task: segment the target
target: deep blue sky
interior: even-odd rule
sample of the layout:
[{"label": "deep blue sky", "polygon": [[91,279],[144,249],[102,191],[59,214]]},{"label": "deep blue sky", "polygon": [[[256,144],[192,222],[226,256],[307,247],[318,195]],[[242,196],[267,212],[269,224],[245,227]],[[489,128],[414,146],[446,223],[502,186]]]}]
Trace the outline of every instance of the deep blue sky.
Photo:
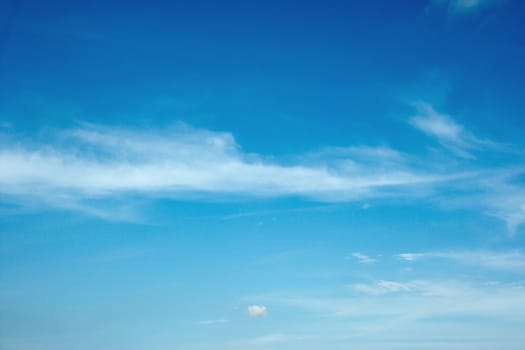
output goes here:
[{"label": "deep blue sky", "polygon": [[72,1],[0,0],[0,350],[90,350],[94,348],[135,350],[264,349],[522,349],[525,345],[524,225],[525,221],[525,102],[522,85],[525,78],[525,3],[517,0],[329,1]]}]

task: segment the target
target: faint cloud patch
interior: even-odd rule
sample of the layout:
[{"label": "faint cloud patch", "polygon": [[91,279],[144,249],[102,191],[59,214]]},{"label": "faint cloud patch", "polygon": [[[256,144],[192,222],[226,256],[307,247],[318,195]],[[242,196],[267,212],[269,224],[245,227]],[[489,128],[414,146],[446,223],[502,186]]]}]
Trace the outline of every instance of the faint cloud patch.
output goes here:
[{"label": "faint cloud patch", "polygon": [[355,252],[351,254],[351,257],[358,260],[359,263],[364,264],[369,264],[377,262],[378,260],[374,258],[368,256],[362,253],[358,252]]},{"label": "faint cloud patch", "polygon": [[449,260],[466,265],[483,268],[491,270],[525,273],[525,255],[520,251],[515,250],[509,251],[502,251],[473,250],[469,251],[430,252],[422,253],[406,253],[398,254],[397,257],[403,260],[413,262],[424,259],[444,259]]},{"label": "faint cloud patch", "polygon": [[224,319],[214,319],[212,320],[207,320],[199,321],[199,324],[204,325],[210,325],[219,324],[223,324],[228,322],[228,320]]},{"label": "faint cloud patch", "polygon": [[489,6],[491,5],[495,5],[503,3],[508,0],[433,0],[433,4],[444,6],[448,7],[449,12],[454,13],[470,13]]},{"label": "faint cloud patch", "polygon": [[411,125],[420,130],[429,136],[435,137],[442,146],[458,156],[471,159],[475,158],[471,152],[495,145],[496,144],[488,140],[481,140],[469,132],[461,125],[456,122],[449,116],[438,112],[429,104],[422,102],[413,104],[417,111],[417,115],[413,117],[409,121]]},{"label": "faint cloud patch", "polygon": [[267,308],[266,306],[258,305],[250,305],[252,306],[248,306],[247,310],[248,312],[248,316],[251,318],[263,318],[267,316]]}]

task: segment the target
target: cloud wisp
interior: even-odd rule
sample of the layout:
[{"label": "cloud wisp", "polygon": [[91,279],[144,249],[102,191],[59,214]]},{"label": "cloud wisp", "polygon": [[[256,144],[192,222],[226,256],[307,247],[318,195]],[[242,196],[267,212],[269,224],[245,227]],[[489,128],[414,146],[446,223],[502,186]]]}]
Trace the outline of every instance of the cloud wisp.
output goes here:
[{"label": "cloud wisp", "polygon": [[33,143],[6,137],[0,152],[0,191],[4,196],[15,198],[34,198],[57,205],[64,202],[70,207],[80,207],[85,199],[91,200],[113,198],[128,194],[146,195],[173,198],[201,198],[211,196],[299,196],[324,201],[346,201],[374,197],[388,196],[403,188],[403,193],[408,194],[413,188],[460,177],[465,174],[437,174],[406,165],[400,155],[392,159],[386,149],[356,148],[338,151],[338,155],[326,154],[313,165],[310,160],[289,164],[270,161],[259,155],[243,152],[231,134],[193,129],[184,125],[161,131],[144,131],[85,125],[79,129],[62,131],[45,142]]},{"label": "cloud wisp", "polygon": [[[511,235],[525,220],[525,186],[513,180],[525,172],[511,162],[508,167],[483,167],[484,152],[507,152],[505,148],[494,142],[476,136],[449,116],[438,112],[429,104],[418,102],[415,106],[418,113],[408,121],[412,126],[438,142],[449,154],[438,151],[439,162],[435,153],[421,156],[401,152],[389,147],[354,146],[323,149],[283,159],[244,151],[230,133],[191,128],[183,124],[160,130],[121,128],[82,124],[76,128],[48,133],[46,138],[29,141],[15,133],[12,128],[0,135],[0,194],[3,202],[27,208],[49,207],[77,211],[107,219],[128,220],[140,217],[130,198],[159,198],[203,200],[228,200],[232,198],[252,198],[298,197],[312,201],[329,203],[397,199],[414,199],[437,203],[443,201],[448,208],[460,207],[477,208],[485,214],[504,220]],[[515,156],[511,151],[505,159]]]},{"label": "cloud wisp", "polygon": [[[303,332],[318,338],[325,342],[339,338],[356,342],[365,341],[369,349],[381,349],[405,340],[409,346],[400,346],[395,349],[418,348],[463,348],[474,349],[479,347],[463,341],[477,339],[483,344],[490,344],[487,349],[511,340],[513,344],[510,348],[519,348],[523,326],[525,319],[525,290],[521,284],[511,283],[486,283],[451,280],[446,281],[429,279],[413,280],[397,280],[393,279],[349,285],[345,293],[338,292],[333,288],[317,294],[271,294],[255,296],[253,300],[270,301],[277,307],[286,308],[310,321],[303,325]],[[452,346],[435,343],[435,339],[443,339],[444,333]],[[505,330],[498,328],[502,323],[508,326]],[[488,338],[479,339],[479,331]]]},{"label": "cloud wisp", "polygon": [[444,5],[448,6],[449,11],[453,13],[469,13],[473,12],[490,5],[494,5],[500,3],[502,3],[506,0],[434,0],[433,2],[439,5]]},{"label": "cloud wisp", "polygon": [[472,251],[460,251],[438,252],[414,253],[407,253],[397,254],[398,258],[406,261],[413,262],[424,259],[444,259],[449,260],[474,267],[478,267],[492,270],[525,273],[525,254],[519,251],[504,251],[500,252],[481,250],[474,250]]},{"label": "cloud wisp", "polygon": [[471,152],[483,149],[487,147],[494,146],[494,143],[487,140],[482,140],[465,130],[465,128],[457,123],[449,116],[438,112],[430,105],[426,103],[416,103],[415,106],[417,110],[418,114],[410,119],[410,124],[431,137],[435,137],[440,144],[445,148],[449,150],[456,155],[465,158],[474,158]]},{"label": "cloud wisp", "polygon": [[359,252],[355,252],[351,254],[352,257],[358,260],[359,263],[364,264],[369,264],[374,263],[378,261],[376,258],[373,258],[362,253]]}]

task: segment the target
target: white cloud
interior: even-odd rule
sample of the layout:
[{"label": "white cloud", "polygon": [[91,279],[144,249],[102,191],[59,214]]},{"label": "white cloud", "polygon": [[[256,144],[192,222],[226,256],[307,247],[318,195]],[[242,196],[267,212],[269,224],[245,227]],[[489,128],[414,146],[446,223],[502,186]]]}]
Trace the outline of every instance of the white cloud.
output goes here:
[{"label": "white cloud", "polygon": [[525,322],[525,288],[522,284],[510,283],[474,283],[465,281],[415,280],[404,281],[388,280],[382,280],[372,283],[360,283],[352,285],[353,294],[313,296],[287,295],[259,296],[259,299],[266,300],[289,307],[311,311],[329,317],[345,318],[347,317],[373,320],[372,317],[382,317],[377,322],[383,322],[385,317],[398,318],[413,321],[437,316],[458,315],[462,314],[476,317],[487,316],[494,317],[495,323],[499,319],[519,319]]},{"label": "white cloud", "polygon": [[483,178],[479,181],[479,186],[486,189],[484,193],[479,196],[474,198],[484,205],[486,214],[494,216],[503,220],[506,222],[508,231],[510,235],[514,234],[519,226],[525,223],[525,188],[521,185],[512,182],[513,170],[509,174],[505,174],[498,176]]},{"label": "white cloud", "polygon": [[63,131],[59,135],[40,143],[27,142],[21,139],[7,139],[0,151],[0,193],[13,200],[38,201],[65,208],[89,208],[87,201],[119,197],[128,194],[182,198],[208,198],[212,196],[299,196],[324,201],[348,201],[365,198],[389,196],[399,192],[408,197],[411,189],[465,176],[464,174],[443,174],[428,172],[421,168],[406,166],[397,152],[385,149],[353,148],[336,156],[328,154],[314,162],[310,159],[288,164],[265,160],[262,156],[243,152],[231,134],[194,129],[184,126],[158,131],[120,129],[86,125],[80,129]]},{"label": "white cloud", "polygon": [[267,316],[267,308],[266,306],[258,305],[252,305],[247,308],[248,314],[250,318],[263,318]]},{"label": "white cloud", "polygon": [[[480,165],[478,171],[479,176],[474,176],[464,181],[460,178],[456,183],[456,188],[461,191],[453,198],[448,198],[443,201],[443,206],[451,208],[456,207],[479,208],[488,215],[493,216],[505,221],[509,233],[513,235],[519,226],[525,223],[525,187],[517,178],[525,173],[523,166],[523,150],[517,149],[513,146],[480,138],[468,131],[449,116],[438,112],[430,105],[426,103],[415,103],[418,114],[410,119],[410,124],[430,136],[435,138],[443,147],[459,157],[472,160],[479,158],[479,164],[483,164],[484,156],[493,152],[492,158],[495,154],[502,165],[482,170]],[[443,158],[438,162],[443,162]],[[469,167],[465,163],[464,167]]]},{"label": "white cloud", "polygon": [[[297,317],[303,317],[301,333],[313,336],[300,347],[309,349],[313,342],[319,342],[312,349],[322,348],[329,344],[332,349],[347,349],[349,343],[358,344],[359,348],[375,350],[389,348],[400,349],[520,349],[523,343],[523,325],[525,321],[525,288],[521,285],[500,283],[494,284],[431,280],[412,280],[406,281],[393,280],[387,281],[394,291],[381,294],[371,294],[356,290],[342,294],[330,288],[313,295],[288,294],[257,296],[259,300],[270,300]],[[378,283],[369,283],[369,288],[376,288]],[[286,349],[290,346],[278,347],[277,342],[273,348]],[[297,327],[287,327],[291,330],[298,331]]]},{"label": "white cloud", "polygon": [[447,5],[451,12],[460,13],[466,13],[474,11],[486,6],[504,2],[506,0],[434,0],[435,3]]},{"label": "white cloud", "polygon": [[[482,212],[489,216],[495,217],[505,222],[507,227],[507,231],[510,236],[515,234],[520,226],[525,223],[525,184],[518,179],[525,174],[523,167],[521,166],[522,160],[522,156],[513,162],[521,164],[517,166],[509,166],[506,168],[488,170],[482,175],[464,182],[458,181],[457,186],[459,193],[452,197],[438,199],[437,203],[442,207],[446,209],[474,209]],[[499,158],[504,160],[504,155]],[[511,165],[513,160],[508,160]]]},{"label": "white cloud", "polygon": [[407,283],[402,283],[394,281],[386,281],[382,280],[373,285],[360,283],[355,285],[354,289],[360,292],[371,295],[382,295],[390,293],[402,292],[406,292],[410,291],[414,288],[413,284]]},{"label": "white cloud", "polygon": [[452,297],[464,296],[473,293],[472,290],[461,284],[450,282],[436,282],[423,280],[401,281],[395,281],[381,280],[371,284],[358,283],[353,286],[354,290],[372,296],[379,296],[388,294],[405,293],[414,293],[427,296]]},{"label": "white cloud", "polygon": [[454,260],[465,264],[484,267],[490,269],[504,271],[511,271],[525,273],[525,255],[519,251],[501,252],[479,251],[463,251],[461,252],[455,252],[441,253],[437,256]]},{"label": "white cloud", "polygon": [[[525,286],[520,276],[513,280],[507,275],[501,280],[501,274],[496,274],[492,271],[480,271],[476,268],[481,264],[497,269],[511,269],[525,271],[522,267],[523,254],[514,252],[458,251],[441,253],[453,262],[457,260],[473,268],[468,274],[463,269],[436,267],[418,269],[418,272],[404,275],[418,275],[418,278],[398,278],[397,269],[388,269],[377,272],[388,278],[370,281],[353,281],[344,288],[335,285],[316,286],[315,290],[296,290],[286,293],[274,293],[247,297],[246,301],[252,303],[270,303],[290,317],[298,317],[304,320],[300,328],[284,326],[283,332],[293,331],[314,336],[319,341],[319,349],[337,338],[344,339],[340,346],[329,347],[343,350],[349,344],[366,344],[363,348],[382,349],[396,343],[395,349],[450,349],[477,349],[479,344],[491,344],[480,348],[490,349],[493,344],[503,344],[503,349],[519,349],[523,342],[522,330],[525,323]],[[429,253],[405,253],[400,258],[412,261],[429,258]],[[398,345],[400,340],[406,341],[409,347]],[[388,279],[389,272],[396,276]],[[352,276],[362,276],[358,271]],[[304,348],[311,344],[305,342]]]},{"label": "white cloud", "polygon": [[410,119],[410,124],[428,135],[436,138],[440,144],[458,156],[465,158],[474,158],[471,152],[494,144],[486,140],[481,140],[476,137],[464,129],[464,127],[455,122],[450,116],[437,112],[432,106],[426,103],[416,103],[415,106],[418,112],[418,114]]},{"label": "white cloud", "polygon": [[[514,177],[525,172],[522,168],[485,169],[471,162],[466,165],[458,159],[439,154],[439,161],[432,156],[419,157],[397,151],[388,147],[353,146],[344,148],[325,148],[321,150],[283,159],[245,152],[229,133],[195,129],[184,125],[158,130],[143,130],[98,126],[85,124],[75,129],[46,134],[48,138],[29,141],[15,132],[0,136],[0,201],[28,208],[48,207],[77,211],[107,219],[140,221],[140,212],[134,202],[144,198],[160,198],[203,200],[214,200],[234,197],[249,198],[293,196],[320,202],[337,202],[366,201],[367,205],[373,200],[406,199],[421,199],[450,209],[456,207],[476,208],[487,214],[504,220],[511,234],[525,221],[525,187],[512,181]],[[409,121],[415,127],[437,140],[444,147],[463,158],[473,158],[488,150],[506,151],[499,144],[476,137],[448,116],[435,111],[432,106],[421,102],[417,106],[419,113]]]},{"label": "white cloud", "polygon": [[403,260],[410,261],[414,261],[419,259],[425,256],[427,254],[421,253],[400,253],[402,254],[398,254],[398,257]]},{"label": "white cloud", "polygon": [[525,254],[519,251],[502,251],[472,250],[470,251],[429,252],[425,253],[408,253],[398,254],[398,257],[407,261],[413,261],[425,258],[436,258],[452,260],[459,263],[476,267],[479,267],[492,270],[525,273]]},{"label": "white cloud", "polygon": [[359,252],[355,252],[351,254],[353,258],[357,259],[360,262],[358,263],[368,264],[377,262],[377,259],[373,258]]}]

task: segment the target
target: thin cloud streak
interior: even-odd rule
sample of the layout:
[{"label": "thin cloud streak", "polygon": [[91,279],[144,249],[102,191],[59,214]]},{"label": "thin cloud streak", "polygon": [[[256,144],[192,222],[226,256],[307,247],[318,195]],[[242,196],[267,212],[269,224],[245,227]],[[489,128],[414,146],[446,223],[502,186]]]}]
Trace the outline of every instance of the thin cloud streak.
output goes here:
[{"label": "thin cloud streak", "polygon": [[335,318],[359,318],[368,319],[372,317],[402,319],[414,321],[432,317],[463,314],[475,317],[488,316],[504,319],[515,319],[525,321],[525,317],[518,310],[525,312],[525,290],[522,285],[498,283],[494,284],[476,284],[467,282],[426,280],[382,280],[372,283],[359,283],[349,286],[350,293],[345,295],[321,296],[287,295],[262,295],[251,299],[262,301],[270,301],[275,304],[304,310]]},{"label": "thin cloud streak", "polygon": [[176,198],[181,197],[211,195],[272,196],[300,196],[323,201],[345,201],[389,195],[398,187],[410,187],[447,181],[466,175],[462,174],[434,174],[393,162],[386,169],[382,160],[385,156],[383,149],[375,156],[368,147],[365,151],[366,159],[360,159],[354,154],[360,150],[353,149],[354,158],[339,159],[331,164],[283,164],[267,161],[259,155],[244,153],[230,134],[180,127],[161,132],[151,132],[99,127],[90,125],[76,130],[62,132],[61,137],[35,145],[25,144],[19,140],[9,140],[0,151],[0,167],[5,170],[0,174],[0,193],[14,197],[36,197],[52,202],[57,199],[107,198],[128,194],[138,194]]},{"label": "thin cloud streak", "polygon": [[[44,140],[28,142],[12,132],[0,136],[0,192],[3,202],[34,208],[55,208],[81,212],[107,220],[121,220],[141,222],[140,212],[129,198],[154,198],[187,199],[203,201],[237,198],[253,199],[260,198],[296,197],[318,202],[335,203],[358,201],[410,199],[441,205],[446,208],[462,207],[479,209],[482,213],[499,218],[505,222],[511,236],[525,221],[525,187],[512,179],[525,172],[512,163],[517,153],[493,141],[477,137],[450,117],[435,110],[429,103],[415,104],[418,113],[408,121],[416,129],[433,138],[453,156],[439,152],[425,156],[415,156],[387,147],[358,146],[326,148],[284,160],[244,151],[230,133],[196,129],[183,124],[160,130],[142,130],[82,124],[77,129],[57,131]],[[487,168],[482,165],[484,151],[502,154],[509,166]]]},{"label": "thin cloud streak", "polygon": [[398,258],[406,261],[413,262],[425,259],[442,259],[451,260],[461,264],[493,270],[521,273],[525,273],[525,254],[519,251],[505,251],[499,252],[479,250],[474,250],[472,251],[460,251],[438,252],[414,253],[407,253],[397,254]]},{"label": "thin cloud streak", "polygon": [[418,114],[410,119],[410,124],[431,137],[435,137],[442,146],[458,156],[472,159],[476,157],[470,152],[480,150],[487,147],[496,146],[494,143],[487,140],[481,140],[465,130],[465,128],[457,123],[449,116],[438,112],[429,104],[420,102],[415,104]]},{"label": "thin cloud streak", "polygon": [[[498,282],[491,279],[486,281],[457,279],[444,280],[430,278],[424,279],[410,279],[406,280],[392,279],[348,284],[343,293],[337,288],[319,291],[315,294],[293,292],[268,294],[248,297],[247,300],[254,302],[271,302],[274,307],[285,308],[313,321],[305,326],[317,331],[321,318],[329,332],[336,332],[332,336],[344,335],[345,339],[372,339],[383,339],[389,344],[395,339],[429,341],[443,335],[443,327],[450,327],[450,333],[445,333],[453,339],[454,335],[463,334],[464,330],[459,331],[458,326],[465,324],[474,325],[464,320],[472,320],[476,326],[470,330],[490,329],[504,322],[519,332],[525,319],[525,288],[521,282]],[[507,334],[499,332],[494,334],[490,342],[497,343],[506,338]],[[413,332],[423,325],[430,327],[423,333]],[[336,325],[348,326],[338,333]],[[433,329],[434,322],[438,322],[440,326]],[[321,335],[326,336],[326,331]]]},{"label": "thin cloud streak", "polygon": [[377,262],[378,260],[374,258],[372,258],[362,253],[358,252],[355,252],[351,254],[352,257],[358,260],[359,263],[364,264],[369,264]]},{"label": "thin cloud streak", "polygon": [[447,5],[450,12],[455,13],[470,13],[478,10],[485,7],[496,4],[505,2],[507,0],[434,0],[433,2],[439,5],[443,4]]}]

